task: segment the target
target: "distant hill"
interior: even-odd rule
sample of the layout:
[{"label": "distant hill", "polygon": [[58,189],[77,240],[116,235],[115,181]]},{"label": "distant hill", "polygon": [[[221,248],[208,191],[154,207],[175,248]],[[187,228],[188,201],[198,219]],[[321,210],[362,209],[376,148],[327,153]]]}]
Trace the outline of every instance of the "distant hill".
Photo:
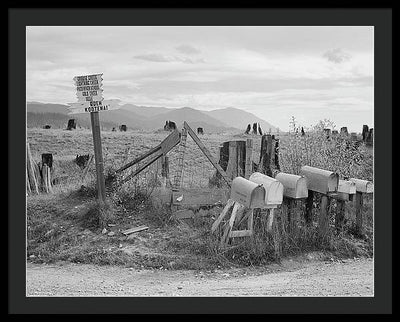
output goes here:
[{"label": "distant hill", "polygon": [[156,115],[166,113],[170,111],[171,111],[171,109],[163,107],[153,107],[139,106],[132,104],[125,104],[121,106],[121,109],[127,110],[133,112],[138,115],[145,117],[152,117]]},{"label": "distant hill", "polygon": [[225,126],[229,126],[240,129],[245,131],[249,123],[252,127],[253,123],[260,123],[260,126],[263,132],[268,132],[270,128],[272,133],[276,131],[276,127],[265,121],[259,118],[253,114],[239,109],[233,108],[223,108],[225,109],[220,109],[209,111],[203,112],[208,115],[222,122]]},{"label": "distant hill", "polygon": [[[100,120],[103,128],[108,128],[117,127],[122,124],[127,125],[128,129],[155,130],[162,129],[167,120],[175,122],[179,129],[185,120],[194,130],[198,127],[202,127],[206,133],[216,133],[226,131],[244,131],[249,123],[259,122],[262,129],[267,132],[270,127],[272,132],[276,128],[269,123],[248,112],[234,108],[230,108],[210,111],[201,111],[188,107],[176,108],[154,107],[138,106],[131,104],[123,104],[120,109],[100,113]],[[65,128],[70,118],[76,119],[79,126],[90,128],[90,114],[78,114],[68,115],[68,105],[43,103],[37,102],[27,102],[27,127],[42,127],[46,124],[52,125],[53,128]]]}]

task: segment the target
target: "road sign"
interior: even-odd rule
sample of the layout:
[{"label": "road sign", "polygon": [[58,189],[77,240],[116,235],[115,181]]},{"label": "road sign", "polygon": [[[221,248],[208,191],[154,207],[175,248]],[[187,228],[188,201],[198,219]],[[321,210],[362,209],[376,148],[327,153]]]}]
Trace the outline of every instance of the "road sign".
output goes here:
[{"label": "road sign", "polygon": [[77,92],[76,93],[79,102],[94,101],[103,101],[102,91],[103,93],[102,84],[102,74],[92,74],[94,75],[78,76],[74,77],[73,79],[75,83]]},{"label": "road sign", "polygon": [[96,112],[100,111],[115,110],[121,108],[118,104],[119,100],[115,100],[111,99],[112,100],[94,101],[81,102],[73,103],[69,103],[69,114],[88,113],[98,111]]}]

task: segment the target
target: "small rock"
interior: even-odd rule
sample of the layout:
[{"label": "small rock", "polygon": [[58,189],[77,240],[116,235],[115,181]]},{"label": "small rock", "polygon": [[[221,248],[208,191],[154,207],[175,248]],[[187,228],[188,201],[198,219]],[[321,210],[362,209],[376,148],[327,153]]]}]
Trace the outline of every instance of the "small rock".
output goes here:
[{"label": "small rock", "polygon": [[119,248],[122,248],[124,246],[121,244],[119,244]]},{"label": "small rock", "polygon": [[182,289],[182,287],[180,286],[178,286],[177,289]]},{"label": "small rock", "polygon": [[108,233],[108,236],[114,236],[115,234],[115,232],[112,232],[112,231]]},{"label": "small rock", "polygon": [[105,228],[103,228],[102,233],[103,234],[107,233],[107,229]]},{"label": "small rock", "polygon": [[32,255],[29,256],[29,258],[35,258],[36,256],[32,254]]}]

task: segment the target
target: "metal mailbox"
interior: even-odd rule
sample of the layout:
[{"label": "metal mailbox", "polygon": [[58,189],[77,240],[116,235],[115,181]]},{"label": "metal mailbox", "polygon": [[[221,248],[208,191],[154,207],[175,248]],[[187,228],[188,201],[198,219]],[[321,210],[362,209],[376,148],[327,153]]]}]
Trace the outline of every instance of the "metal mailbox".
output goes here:
[{"label": "metal mailbox", "polygon": [[357,192],[368,193],[373,193],[374,189],[373,183],[367,180],[358,179],[354,178],[350,178],[350,181],[354,182],[356,186],[356,190]]},{"label": "metal mailbox", "polygon": [[355,182],[351,181],[339,180],[338,189],[337,191],[341,193],[354,194],[356,193],[356,186]]},{"label": "metal mailbox", "polygon": [[305,177],[297,175],[280,172],[274,178],[279,181],[284,186],[283,195],[287,197],[295,199],[307,198],[308,194],[307,181]]},{"label": "metal mailbox", "polygon": [[264,187],[260,184],[255,183],[246,179],[242,177],[237,177],[232,181],[231,188],[231,192],[230,199],[231,199],[249,208],[260,208],[264,207],[265,191]]},{"label": "metal mailbox", "polygon": [[356,185],[354,182],[350,181],[343,180],[339,180],[338,188],[337,193],[338,191],[338,199],[346,201],[352,200],[354,194],[356,194]]},{"label": "metal mailbox", "polygon": [[265,191],[264,207],[272,206],[281,204],[283,199],[283,192],[284,188],[282,184],[277,180],[273,178],[258,172],[254,172],[249,178],[249,180],[257,184],[261,184],[264,187]]},{"label": "metal mailbox", "polygon": [[300,174],[306,177],[307,181],[307,185],[308,189],[317,192],[325,194],[337,191],[339,180],[338,174],[330,171],[317,168],[309,166],[303,166],[301,169]]}]

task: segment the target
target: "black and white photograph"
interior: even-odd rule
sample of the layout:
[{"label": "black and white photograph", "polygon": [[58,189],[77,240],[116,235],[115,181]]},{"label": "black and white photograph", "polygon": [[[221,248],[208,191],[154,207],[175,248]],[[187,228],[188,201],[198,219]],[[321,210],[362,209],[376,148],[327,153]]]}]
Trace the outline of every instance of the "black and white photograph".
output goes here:
[{"label": "black and white photograph", "polygon": [[374,298],[376,285],[375,222],[377,214],[375,203],[375,133],[376,102],[375,91],[375,27],[371,25],[136,25],[64,25],[32,24],[25,27],[26,107],[24,117],[26,122],[25,175],[26,214],[25,218],[25,298],[355,298]]}]

